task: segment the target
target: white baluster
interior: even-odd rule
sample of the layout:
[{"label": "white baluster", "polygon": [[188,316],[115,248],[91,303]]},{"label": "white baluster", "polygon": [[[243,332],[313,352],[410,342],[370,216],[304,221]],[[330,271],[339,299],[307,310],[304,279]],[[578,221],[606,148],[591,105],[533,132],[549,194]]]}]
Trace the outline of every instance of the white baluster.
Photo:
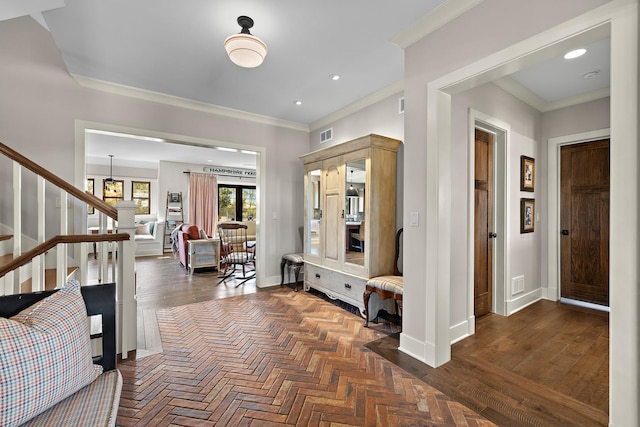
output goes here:
[{"label": "white baluster", "polygon": [[[14,258],[18,257],[22,252],[22,199],[21,195],[22,191],[22,185],[21,172],[22,168],[19,163],[14,161],[13,164],[13,170],[14,206],[13,254]],[[20,292],[20,269],[17,269],[12,276],[12,280],[8,283],[12,284],[7,290],[6,294],[14,294]]]},{"label": "white baluster", "polygon": [[[45,241],[45,224],[46,220],[45,211],[46,204],[45,195],[45,179],[38,175],[37,180],[37,228],[38,230],[37,241],[38,245]],[[45,255],[43,254],[34,258],[32,264],[32,292],[45,290]]]},{"label": "white baluster", "polygon": [[[57,255],[57,269],[56,274],[57,282],[56,288],[62,288],[66,282],[67,276],[67,244],[61,244],[56,247]],[[61,189],[60,192],[60,235],[68,235],[68,197],[67,192]]]}]

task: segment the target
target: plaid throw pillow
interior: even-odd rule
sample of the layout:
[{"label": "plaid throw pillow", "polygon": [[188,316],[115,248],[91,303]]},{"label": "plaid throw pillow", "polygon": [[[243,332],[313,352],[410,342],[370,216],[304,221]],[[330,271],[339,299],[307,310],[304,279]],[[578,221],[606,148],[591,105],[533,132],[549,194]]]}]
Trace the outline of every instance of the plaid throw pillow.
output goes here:
[{"label": "plaid throw pillow", "polygon": [[26,309],[10,319],[0,318],[0,426],[13,426],[21,424],[59,402],[93,381],[102,371],[102,367],[92,363],[89,325],[86,310],[78,281],[71,281],[61,290]]}]

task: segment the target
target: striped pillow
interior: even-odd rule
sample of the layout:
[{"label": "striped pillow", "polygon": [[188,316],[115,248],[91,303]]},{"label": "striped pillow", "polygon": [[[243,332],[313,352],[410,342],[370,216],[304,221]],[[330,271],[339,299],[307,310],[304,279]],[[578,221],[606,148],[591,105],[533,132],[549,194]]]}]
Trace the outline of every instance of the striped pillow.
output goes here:
[{"label": "striped pillow", "polygon": [[54,405],[92,382],[102,371],[102,366],[93,365],[88,318],[78,281],[70,281],[64,288],[24,310],[10,319],[0,318],[0,426],[19,425]]}]

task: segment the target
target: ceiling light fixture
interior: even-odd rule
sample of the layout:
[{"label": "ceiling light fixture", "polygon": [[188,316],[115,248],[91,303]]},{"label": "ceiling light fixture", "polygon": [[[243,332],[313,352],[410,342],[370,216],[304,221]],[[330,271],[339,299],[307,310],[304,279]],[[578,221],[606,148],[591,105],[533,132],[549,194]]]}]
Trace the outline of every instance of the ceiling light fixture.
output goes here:
[{"label": "ceiling light fixture", "polygon": [[354,188],[353,183],[353,170],[351,170],[351,180],[349,189],[347,189],[347,193],[346,191],[348,197],[355,197],[359,196],[359,194],[358,189]]},{"label": "ceiling light fixture", "polygon": [[263,61],[267,53],[267,47],[264,42],[250,33],[249,30],[254,25],[254,21],[249,17],[245,16],[241,16],[236,20],[242,28],[241,32],[227,38],[224,42],[224,46],[227,53],[232,62],[239,66],[246,68],[253,68],[259,66]]},{"label": "ceiling light fixture", "polygon": [[295,99],[294,104],[298,106],[302,105],[302,101],[298,100],[296,100]]},{"label": "ceiling light fixture", "polygon": [[105,180],[105,184],[110,185],[114,185],[116,181],[114,180],[113,175],[113,159],[114,155],[112,154],[107,155],[110,157],[110,178],[106,179]]},{"label": "ceiling light fixture", "polygon": [[585,54],[586,53],[586,49],[582,48],[574,50],[573,50],[565,54],[564,57],[566,59],[574,59],[579,57]]},{"label": "ceiling light fixture", "polygon": [[340,79],[341,78],[340,75],[336,74],[331,74],[330,76],[331,80],[336,81]]}]

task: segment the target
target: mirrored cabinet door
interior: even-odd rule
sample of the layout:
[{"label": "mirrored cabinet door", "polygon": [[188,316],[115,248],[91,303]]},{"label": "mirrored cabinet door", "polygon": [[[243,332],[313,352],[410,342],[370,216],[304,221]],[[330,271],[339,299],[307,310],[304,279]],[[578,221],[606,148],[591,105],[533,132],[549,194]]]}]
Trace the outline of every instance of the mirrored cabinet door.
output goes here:
[{"label": "mirrored cabinet door", "polygon": [[345,172],[345,258],[345,262],[354,264],[364,266],[365,252],[367,248],[365,228],[366,228],[365,207],[366,181],[366,159],[360,159],[347,162]]},{"label": "mirrored cabinet door", "polygon": [[305,255],[320,257],[321,243],[320,225],[322,217],[321,198],[321,169],[312,169],[307,172],[306,181],[306,205],[305,214],[306,218],[305,231],[306,235],[304,241],[305,247],[304,249]]}]

